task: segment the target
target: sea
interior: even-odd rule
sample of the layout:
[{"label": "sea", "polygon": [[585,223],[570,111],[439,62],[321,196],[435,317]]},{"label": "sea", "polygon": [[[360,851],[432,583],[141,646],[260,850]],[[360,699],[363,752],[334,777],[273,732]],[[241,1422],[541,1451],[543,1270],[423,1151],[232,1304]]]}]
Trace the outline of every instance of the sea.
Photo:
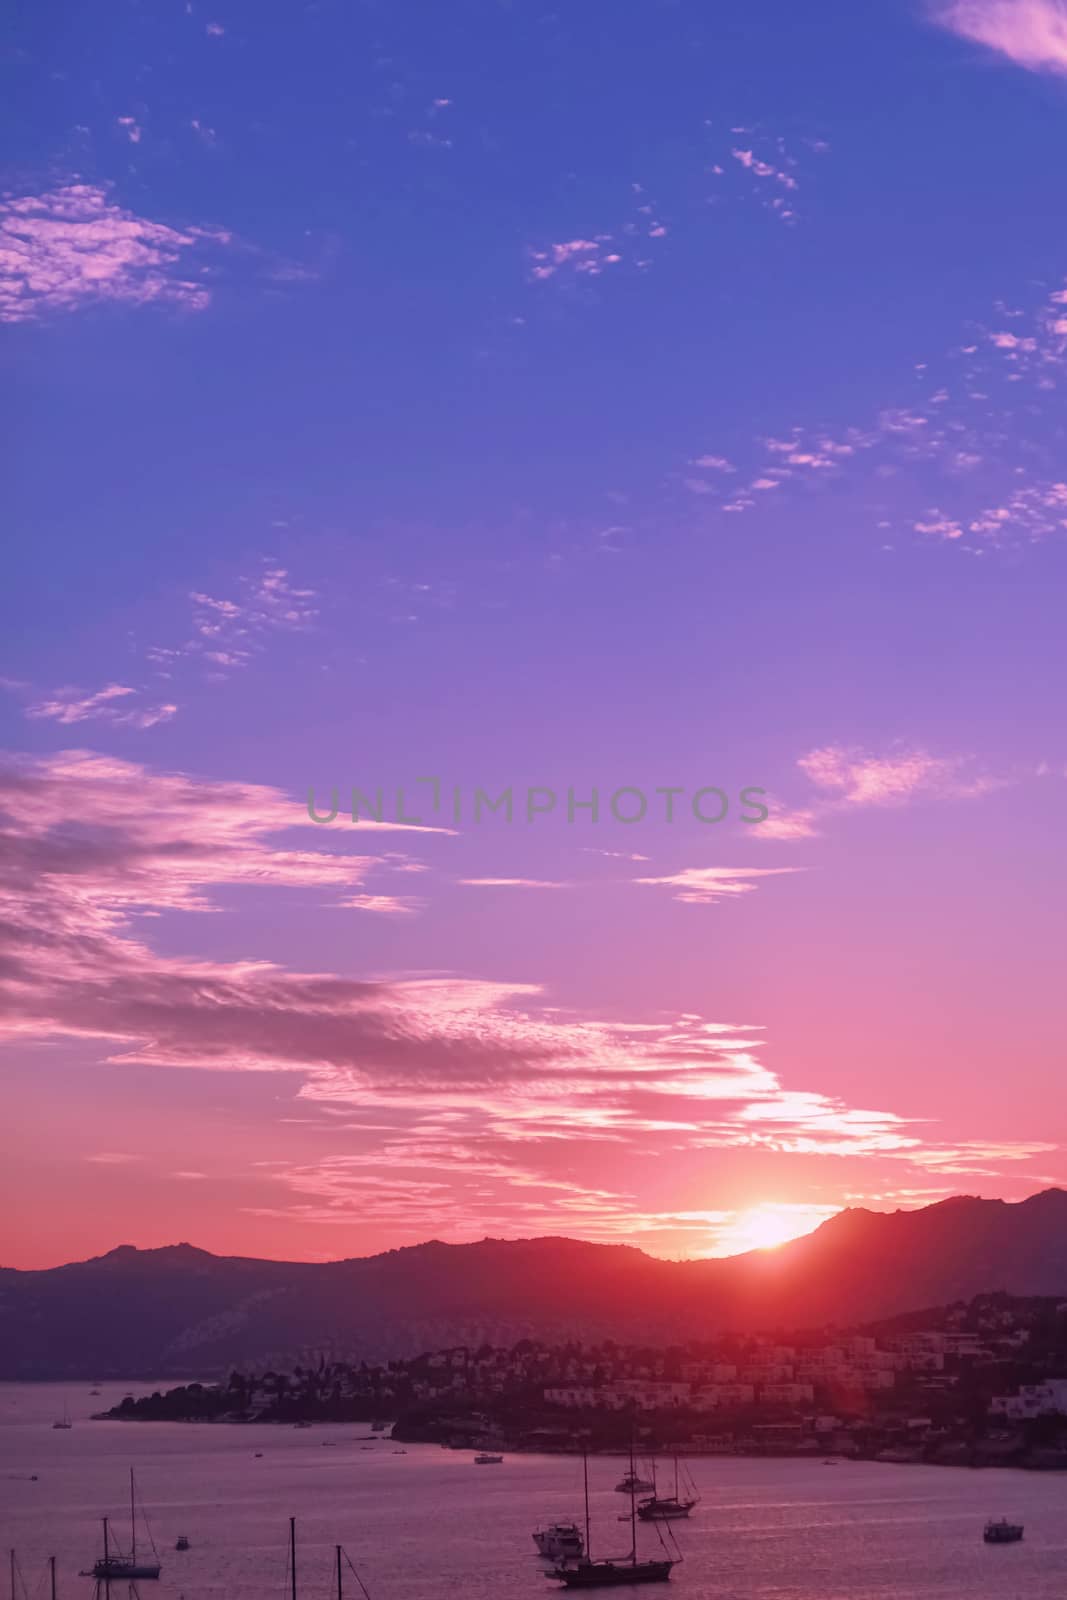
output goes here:
[{"label": "sea", "polygon": [[[343,1594],[380,1600],[517,1600],[566,1592],[549,1582],[530,1535],[540,1523],[582,1519],[582,1464],[570,1456],[511,1454],[498,1466],[475,1466],[472,1453],[370,1437],[367,1425],[275,1426],[91,1421],[91,1414],[161,1385],[104,1383],[94,1396],[86,1383],[0,1385],[0,1598],[8,1593],[7,1551],[15,1551],[14,1600],[48,1600],[48,1556],[55,1555],[60,1600],[92,1594],[93,1580],[80,1575],[102,1551],[100,1518],[108,1514],[123,1548],[129,1545],[129,1468],[163,1567],[160,1580],[139,1582],[140,1600],[284,1600],[290,1593],[287,1558],[290,1516],[296,1518],[298,1593],[302,1600],[336,1595],[335,1547],[344,1546]],[[691,1600],[1063,1600],[1067,1593],[1067,1474],[773,1458],[700,1457],[687,1463],[701,1498],[690,1520],[674,1525],[680,1560],[667,1587],[638,1591]],[[628,1500],[614,1488],[628,1465],[622,1458],[594,1457],[589,1462],[593,1555],[622,1555],[630,1549]],[[1025,1523],[1025,1539],[1017,1545],[985,1546],[981,1529],[991,1515]],[[641,1553],[662,1553],[655,1525],[638,1528]],[[67,1410],[74,1425],[67,1431],[51,1427]],[[146,1521],[140,1521],[137,1551],[147,1547]],[[180,1535],[189,1539],[188,1552],[174,1549]]]}]

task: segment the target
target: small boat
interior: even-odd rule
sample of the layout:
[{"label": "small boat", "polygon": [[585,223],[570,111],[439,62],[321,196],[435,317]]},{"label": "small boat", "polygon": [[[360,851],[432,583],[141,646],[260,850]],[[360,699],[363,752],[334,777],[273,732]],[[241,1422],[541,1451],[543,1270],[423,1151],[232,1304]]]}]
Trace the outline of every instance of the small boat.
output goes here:
[{"label": "small boat", "polygon": [[984,1543],[992,1544],[1004,1544],[1022,1541],[1024,1534],[1024,1526],[1002,1518],[998,1520],[991,1520],[986,1523],[983,1534]]},{"label": "small boat", "polygon": [[309,1429],[313,1426],[310,1420],[302,1420],[295,1423],[294,1427],[298,1429]]},{"label": "small boat", "polygon": [[535,1530],[532,1536],[540,1554],[545,1557],[565,1562],[580,1559],[584,1553],[584,1539],[579,1529],[575,1523],[555,1523],[543,1529]]},{"label": "small boat", "polygon": [[73,1425],[66,1402],[64,1402],[63,1413],[62,1418],[53,1422],[52,1428],[59,1430],[67,1430],[72,1429]]},{"label": "small boat", "polygon": [[184,1535],[179,1535],[174,1546],[176,1551],[187,1551],[190,1547],[189,1539]]},{"label": "small boat", "polygon": [[615,1487],[617,1492],[628,1494],[636,1494],[654,1491],[655,1485],[653,1481],[641,1477],[631,1469]]},{"label": "small boat", "polygon": [[474,1456],[474,1464],[480,1465],[501,1464],[504,1457],[500,1454],[493,1454],[484,1452]]},{"label": "small boat", "polygon": [[259,1459],[263,1457],[263,1451],[258,1451],[254,1453],[254,1458]]},{"label": "small boat", "polygon": [[374,1420],[371,1425],[372,1431],[376,1433],[384,1431],[386,1427],[385,1421],[379,1420]]}]

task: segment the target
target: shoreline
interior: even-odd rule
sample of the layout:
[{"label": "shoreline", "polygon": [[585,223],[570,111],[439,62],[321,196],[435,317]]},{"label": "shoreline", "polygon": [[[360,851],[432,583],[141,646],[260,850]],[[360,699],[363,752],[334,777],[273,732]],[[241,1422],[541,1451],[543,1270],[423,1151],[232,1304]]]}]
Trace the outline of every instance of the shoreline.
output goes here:
[{"label": "shoreline", "polygon": [[[878,1453],[836,1452],[832,1449],[804,1450],[777,1449],[767,1446],[756,1449],[728,1448],[712,1449],[687,1446],[638,1452],[651,1457],[676,1457],[681,1460],[788,1460],[834,1467],[845,1464],[964,1469],[975,1472],[994,1470],[1067,1476],[1067,1464],[1047,1465],[1017,1461],[930,1459],[901,1452]],[[133,1423],[151,1422],[177,1426],[203,1426],[240,1428],[337,1429],[360,1425],[344,1419],[319,1418],[296,1421],[274,1417],[246,1418],[223,1417],[154,1417],[143,1414],[103,1412],[92,1414],[90,1421]],[[491,1448],[505,1455],[579,1458],[584,1454],[592,1459],[627,1460],[630,1451],[626,1447],[590,1448],[516,1444],[494,1439]],[[425,1445],[443,1449],[453,1454],[472,1454],[484,1447],[476,1444],[451,1445],[437,1440],[380,1432],[353,1436],[352,1442],[387,1444],[393,1446]]]}]

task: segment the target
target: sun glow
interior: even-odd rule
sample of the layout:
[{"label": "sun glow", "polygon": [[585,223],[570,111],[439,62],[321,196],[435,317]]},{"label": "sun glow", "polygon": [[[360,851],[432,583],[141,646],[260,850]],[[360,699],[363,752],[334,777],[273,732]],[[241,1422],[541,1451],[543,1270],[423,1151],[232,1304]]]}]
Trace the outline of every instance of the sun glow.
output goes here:
[{"label": "sun glow", "polygon": [[717,1256],[735,1255],[749,1250],[774,1248],[812,1231],[840,1208],[830,1205],[767,1202],[736,1212],[716,1230],[715,1247],[711,1253]]}]

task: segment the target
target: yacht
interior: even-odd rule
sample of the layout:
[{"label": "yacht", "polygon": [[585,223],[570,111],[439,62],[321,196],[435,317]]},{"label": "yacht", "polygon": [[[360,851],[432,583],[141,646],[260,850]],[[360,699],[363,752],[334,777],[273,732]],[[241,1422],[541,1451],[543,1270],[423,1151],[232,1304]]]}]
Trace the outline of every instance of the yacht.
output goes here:
[{"label": "yacht", "polygon": [[575,1523],[554,1523],[545,1528],[536,1530],[532,1536],[540,1554],[545,1557],[565,1562],[579,1559],[583,1556],[585,1547],[582,1534]]},{"label": "yacht", "polygon": [[474,1464],[480,1465],[501,1464],[504,1457],[500,1454],[494,1454],[483,1452],[474,1457]]},{"label": "yacht", "polygon": [[991,1520],[986,1523],[983,1534],[984,1541],[989,1544],[1002,1544],[1022,1541],[1025,1527],[1002,1518],[998,1520]]},{"label": "yacht", "polygon": [[615,1487],[617,1492],[628,1494],[637,1494],[655,1491],[655,1485],[653,1481],[643,1478],[632,1469],[631,1469]]}]

